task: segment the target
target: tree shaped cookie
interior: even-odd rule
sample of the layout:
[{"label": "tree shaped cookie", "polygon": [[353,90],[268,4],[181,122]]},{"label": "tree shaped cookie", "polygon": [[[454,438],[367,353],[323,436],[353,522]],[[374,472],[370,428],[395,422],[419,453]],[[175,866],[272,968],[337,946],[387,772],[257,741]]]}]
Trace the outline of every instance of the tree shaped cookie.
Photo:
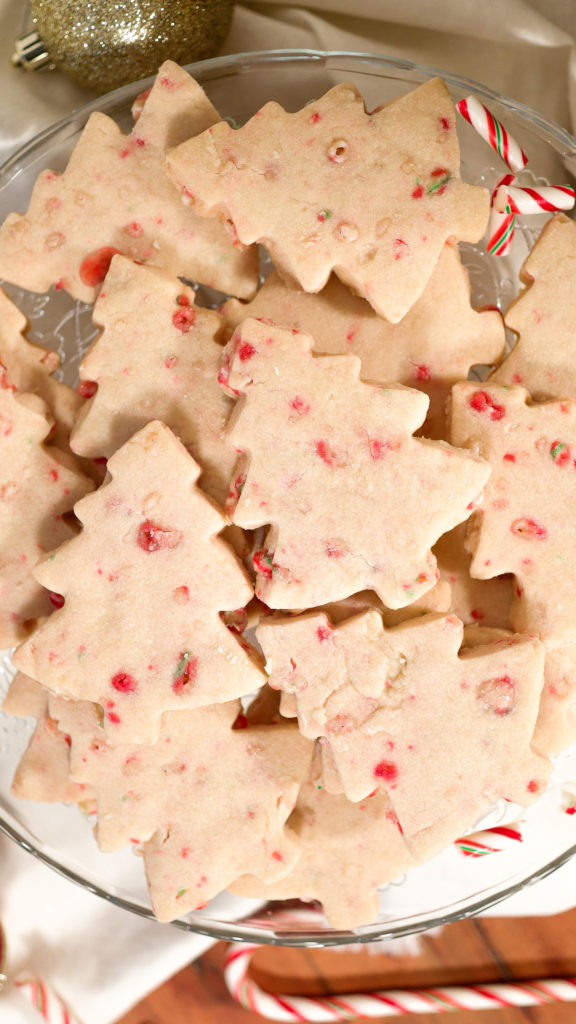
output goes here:
[{"label": "tree shaped cookie", "polygon": [[92,489],[92,482],[64,463],[64,454],[43,444],[53,424],[44,402],[35,395],[20,395],[10,388],[0,388],[0,646],[9,648],[25,638],[39,617],[45,616],[54,610],[53,603],[59,601],[58,595],[50,595],[33,577],[32,570],[40,557],[72,536],[75,528],[63,517],[70,512],[75,501]]},{"label": "tree shaped cookie", "polygon": [[471,575],[480,580],[512,572],[516,578],[516,599],[511,610],[511,625],[516,631],[538,633],[548,646],[559,646],[576,641],[576,621],[573,610],[576,599],[576,548],[573,542],[576,520],[576,404],[570,401],[528,405],[528,393],[522,388],[462,382],[453,390],[452,439],[454,443],[469,448],[490,462],[492,470],[470,539],[474,555],[470,569]]},{"label": "tree shaped cookie", "polygon": [[514,599],[514,579],[512,575],[497,576],[493,579],[473,579],[470,574],[471,555],[466,546],[469,523],[464,523],[444,535],[434,547],[433,551],[437,559],[441,580],[451,587],[451,595],[450,610],[467,625],[474,624],[508,630],[510,626],[511,607]]},{"label": "tree shaped cookie", "polygon": [[89,810],[92,796],[91,788],[81,783],[75,783],[70,778],[70,739],[50,714],[49,707],[49,693],[37,683],[18,672],[12,683],[2,706],[4,712],[23,717],[33,717],[37,719],[36,727],[27,747],[17,766],[11,790],[19,798],[42,802],[57,802],[85,804]]},{"label": "tree shaped cookie", "polygon": [[374,382],[397,382],[424,391],[430,397],[430,406],[421,432],[426,436],[445,439],[447,435],[445,405],[454,383],[467,377],[472,364],[496,363],[504,353],[505,334],[501,317],[497,311],[477,312],[471,308],[468,276],[461,263],[457,248],[446,244],[421,297],[399,323],[391,324],[379,317],[367,303],[351,292],[333,276],[320,294],[310,294],[284,283],[275,271],[270,275],[252,302],[247,305],[233,299],[228,301],[221,312],[234,328],[247,316],[268,318],[278,324],[312,334],[317,352],[331,354],[356,354],[361,360],[361,379]]},{"label": "tree shaped cookie", "polygon": [[0,232],[0,277],[30,290],[44,292],[52,285],[66,289],[74,297],[92,303],[115,251],[132,259],[162,267],[176,275],[181,275],[245,298],[253,294],[257,281],[257,254],[238,247],[224,225],[201,218],[184,205],[165,168],[164,153],[168,147],[174,146],[218,121],[219,116],[199,85],[180,66],[168,61],[161,68],[133,131],[125,136],[113,120],[98,111],[92,114],[71,156],[67,168],[61,175],[48,170],[42,172],[35,185],[27,214],[9,214]]},{"label": "tree shaped cookie", "polygon": [[58,550],[38,566],[35,577],[47,587],[65,596],[65,604],[14,655],[20,669],[59,694],[97,702],[103,707],[105,728],[114,743],[147,741],[156,738],[162,712],[222,702],[253,691],[265,680],[258,659],[222,622],[218,612],[247,605],[253,589],[231,549],[216,535],[226,523],[222,514],[195,486],[200,469],[168,428],[153,421],[117,451],[107,465],[112,478],[75,510],[85,528],[76,539]]},{"label": "tree shaped cookie", "polygon": [[82,401],[75,391],[55,379],[51,374],[60,366],[60,356],[55,352],[31,343],[25,337],[27,322],[25,317],[0,288],[0,359],[6,371],[6,384],[26,393],[38,394],[47,405],[54,417],[54,429],[51,439],[60,449],[67,450],[70,432]]},{"label": "tree shaped cookie", "polygon": [[378,919],[378,888],[397,878],[416,864],[399,830],[397,820],[386,795],[378,792],[370,799],[354,804],[345,797],[328,793],[324,787],[319,760],[315,759],[308,779],[302,787],[293,813],[288,823],[298,836],[302,846],[301,856],[286,878],[269,885],[264,885],[251,875],[241,878],[230,887],[233,893],[267,901],[297,898],[303,900],[319,900],[331,925],[338,929],[351,929]]},{"label": "tree shaped cookie", "polygon": [[108,458],[139,429],[152,419],[160,419],[173,430],[203,469],[200,484],[205,491],[223,506],[227,495],[236,457],[223,443],[222,433],[233,404],[217,382],[224,349],[218,342],[223,322],[216,312],[194,307],[194,292],[169,275],[155,269],[139,266],[119,256],[113,259],[105,284],[94,308],[94,320],[104,331],[84,357],[80,370],[81,379],[98,385],[95,396],[87,400],[74,430],[72,441],[73,450],[81,455]]},{"label": "tree shaped cookie", "polygon": [[576,224],[562,214],[557,214],[546,226],[522,268],[521,274],[528,287],[510,307],[505,316],[507,326],[519,334],[519,339],[512,351],[489,380],[499,384],[518,384],[526,388],[535,400],[558,398],[576,398],[576,317],[573,298],[576,287]]},{"label": "tree shaped cookie", "polygon": [[482,808],[499,796],[527,803],[544,790],[551,764],[532,750],[531,745],[543,682],[544,647],[534,638],[514,637],[511,641],[460,653],[464,626],[453,616],[428,616],[385,631],[379,615],[371,610],[334,628],[325,614],[310,614],[289,620],[265,621],[256,632],[265,653],[271,685],[295,696],[301,732],[310,738],[320,737],[329,751],[347,797],[358,802],[380,789],[387,793],[411,850],[425,852],[442,845],[475,822]]},{"label": "tree shaped cookie", "polygon": [[223,121],[168,154],[168,164],[176,181],[196,210],[207,215],[228,214],[242,243],[261,241],[267,246],[278,269],[295,280],[308,292],[318,292],[325,286],[332,270],[389,321],[399,322],[422,293],[448,238],[478,241],[485,230],[490,200],[486,190],[465,184],[459,177],[460,159],[453,104],[442,80],[436,78],[368,115],[359,92],[350,84],[338,85],[314,103],[291,115],[275,102],[267,103],[248,123],[236,131]]},{"label": "tree shaped cookie", "polygon": [[[576,741],[576,716],[574,712],[574,704],[576,696],[576,644],[546,650],[544,681],[532,743],[533,748],[546,756],[553,756],[567,749]],[[500,629],[492,629],[479,626],[465,628],[465,646],[470,647],[491,643],[501,639],[508,642],[512,634]]]},{"label": "tree shaped cookie", "polygon": [[299,787],[308,774],[313,746],[291,723],[236,730],[231,729],[241,707],[237,701],[163,717],[159,740],[150,745],[107,745],[103,732],[71,734],[72,777],[94,788],[98,806],[97,837],[101,850],[114,850],[130,842],[144,843],[143,852],[155,914],[162,920],[170,920],[204,904],[247,870],[270,883],[285,875],[299,855],[299,845],[283,825],[294,807]]},{"label": "tree shaped cookie", "polygon": [[311,337],[248,320],[234,333],[223,375],[231,389],[245,394],[227,430],[231,445],[247,452],[248,468],[232,518],[234,523],[248,529],[270,523],[265,549],[253,558],[258,571],[257,594],[269,607],[303,609],[343,598],[365,589],[373,589],[390,609],[406,606],[435,585],[437,575],[430,547],[442,533],[467,517],[488,476],[489,467],[481,461],[441,443],[411,437],[424,418],[428,399],[420,392],[396,386],[372,386],[359,381],[360,362],[355,356],[313,357]]}]

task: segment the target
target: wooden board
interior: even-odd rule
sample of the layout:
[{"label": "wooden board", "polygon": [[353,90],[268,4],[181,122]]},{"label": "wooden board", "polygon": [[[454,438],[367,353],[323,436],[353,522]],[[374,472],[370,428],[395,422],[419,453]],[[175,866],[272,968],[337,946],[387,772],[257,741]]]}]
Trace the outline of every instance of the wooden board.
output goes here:
[{"label": "wooden board", "polygon": [[[252,960],[252,977],[270,992],[307,995],[368,991],[372,988],[431,986],[576,974],[576,914],[575,910],[555,917],[539,918],[477,918],[447,926],[438,933],[421,936],[418,956],[401,956],[372,951],[371,947],[359,947],[357,952],[320,949],[297,950],[278,947],[262,947]],[[219,942],[202,957],[147,997],[116,1024],[261,1024],[263,1018],[240,1007],[227,992],[222,975],[225,945]],[[509,1008],[472,1013],[468,1011],[451,1013],[445,1020],[457,1024],[576,1024],[575,1004],[549,1005],[525,1009]],[[441,1017],[435,1014],[424,1014],[411,1018],[421,1024],[437,1024]],[[382,1023],[398,1018],[372,1018]]]}]

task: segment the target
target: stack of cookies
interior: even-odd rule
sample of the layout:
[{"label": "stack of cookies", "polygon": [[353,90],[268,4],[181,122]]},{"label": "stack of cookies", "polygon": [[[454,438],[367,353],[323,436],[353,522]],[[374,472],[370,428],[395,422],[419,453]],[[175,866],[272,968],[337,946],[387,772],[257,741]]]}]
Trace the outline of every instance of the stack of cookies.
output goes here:
[{"label": "stack of cookies", "polygon": [[[340,85],[295,114],[269,102],[239,130],[229,127],[188,73],[168,61],[134,108],[135,126],[127,137],[105,114],[92,114],[63,174],[42,172],[25,215],[11,213],[0,230],[0,278],[35,292],[56,288],[91,304],[99,335],[82,362],[77,393],[54,380],[55,353],[27,342],[25,318],[0,292],[0,482],[0,637],[19,669],[3,707],[38,721],[13,783],[16,795],[33,800],[75,802],[95,817],[94,835],[103,852],[131,845],[143,857],[155,914],[166,922],[201,907],[225,888],[257,898],[319,900],[334,928],[355,928],[376,918],[378,889],[470,831],[499,797],[525,807],[545,792],[555,754],[576,740],[573,704],[576,687],[576,416],[571,289],[576,273],[576,226],[561,214],[548,224],[524,267],[526,289],[504,318],[520,340],[507,357],[501,313],[474,310],[457,242],[479,242],[488,224],[489,194],[461,180],[454,105],[437,78],[369,114],[353,85]],[[231,296],[217,311],[198,307],[192,281]],[[258,245],[265,247],[275,267],[259,288]],[[466,378],[479,363],[489,368],[481,385]]]}]

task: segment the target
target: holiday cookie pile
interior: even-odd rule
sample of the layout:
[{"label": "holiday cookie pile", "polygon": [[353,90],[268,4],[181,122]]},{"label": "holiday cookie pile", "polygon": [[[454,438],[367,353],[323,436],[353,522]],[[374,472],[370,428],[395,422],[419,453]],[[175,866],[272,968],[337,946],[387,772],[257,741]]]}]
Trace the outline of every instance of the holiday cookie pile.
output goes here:
[{"label": "holiday cookie pile", "polygon": [[[339,85],[295,114],[269,102],[242,127],[231,129],[187,72],[168,61],[134,108],[135,124],[126,135],[105,114],[92,114],[63,173],[41,172],[26,212],[11,212],[0,230],[0,277],[29,291],[63,290],[91,304],[98,335],[82,362],[76,392],[55,380],[58,356],[27,341],[25,317],[0,291],[0,632],[18,670],[3,709],[37,721],[12,786],[22,799],[79,804],[102,852],[131,847],[143,860],[155,915],[166,922],[203,907],[224,888],[261,899],[319,901],[334,928],[353,929],[377,919],[379,889],[472,831],[499,798],[523,809],[546,792],[554,755],[576,741],[575,523],[576,519],[576,391],[569,289],[576,262],[576,228],[563,213],[550,220],[525,264],[525,289],[504,316],[519,339],[508,355],[501,312],[473,308],[458,241],[480,242],[489,224],[490,193],[461,179],[455,105],[438,78],[369,113],[354,85]],[[209,285],[228,297],[217,310],[202,307],[195,283]],[[270,255],[274,269],[258,282],[258,245]],[[483,384],[468,377],[481,364]]]}]

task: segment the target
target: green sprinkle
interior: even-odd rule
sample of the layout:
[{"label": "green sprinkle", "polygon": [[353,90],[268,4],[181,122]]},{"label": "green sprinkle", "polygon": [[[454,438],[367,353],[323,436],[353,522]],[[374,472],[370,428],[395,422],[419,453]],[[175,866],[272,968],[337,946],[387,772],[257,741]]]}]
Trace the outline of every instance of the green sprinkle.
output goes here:
[{"label": "green sprinkle", "polygon": [[176,669],[174,678],[177,680],[182,676],[185,671],[188,664],[192,656],[189,651],[185,651],[181,657]]},{"label": "green sprinkle", "polygon": [[441,188],[445,187],[451,180],[451,176],[452,175],[448,174],[428,185],[426,190],[428,194],[433,194]]},{"label": "green sprinkle", "polygon": [[566,448],[565,444],[561,442],[557,442],[557,443],[553,445],[550,451],[550,454],[553,459],[556,459],[561,452]]},{"label": "green sprinkle", "polygon": [[186,888],[182,888],[177,892],[176,897],[178,899],[182,897],[187,891],[187,889]]},{"label": "green sprinkle", "polygon": [[316,787],[319,790],[323,789],[323,788],[322,784],[317,784]]}]

